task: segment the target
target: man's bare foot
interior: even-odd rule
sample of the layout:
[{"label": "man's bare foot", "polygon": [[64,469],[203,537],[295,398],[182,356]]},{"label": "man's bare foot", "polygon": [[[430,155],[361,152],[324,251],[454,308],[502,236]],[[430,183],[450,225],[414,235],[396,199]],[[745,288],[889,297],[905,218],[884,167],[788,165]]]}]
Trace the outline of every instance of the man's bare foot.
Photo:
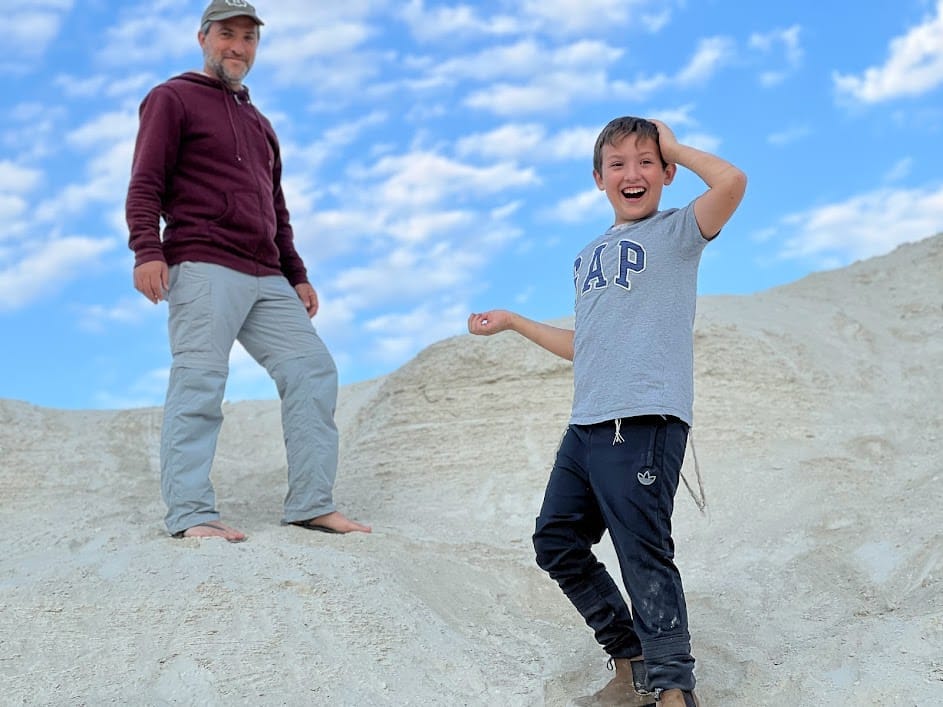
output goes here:
[{"label": "man's bare foot", "polygon": [[303,521],[298,521],[290,523],[307,529],[330,533],[343,534],[354,532],[372,533],[372,527],[358,523],[347,518],[338,511],[335,511]]},{"label": "man's bare foot", "polygon": [[221,537],[230,542],[242,542],[248,537],[240,531],[226,525],[219,521],[208,521],[189,528],[182,532],[182,537]]}]

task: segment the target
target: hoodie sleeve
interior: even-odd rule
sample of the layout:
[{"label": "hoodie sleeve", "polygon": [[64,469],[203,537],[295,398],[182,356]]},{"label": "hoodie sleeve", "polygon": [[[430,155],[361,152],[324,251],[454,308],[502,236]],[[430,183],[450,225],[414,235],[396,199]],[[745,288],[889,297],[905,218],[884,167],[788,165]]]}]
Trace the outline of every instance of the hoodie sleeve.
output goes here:
[{"label": "hoodie sleeve", "polygon": [[126,218],[129,229],[129,246],[135,254],[135,267],[145,263],[164,259],[160,233],[160,220],[164,201],[179,149],[185,115],[185,108],[176,93],[167,85],[160,85],[151,90],[142,103],[139,112],[139,128],[136,140],[126,204]]},{"label": "hoodie sleeve", "polygon": [[281,270],[292,286],[307,282],[308,276],[302,259],[295,249],[293,231],[281,184],[282,165],[279,147],[276,140],[274,144],[275,152],[272,177],[273,181],[273,197],[276,216],[276,230],[275,243],[278,250]]}]

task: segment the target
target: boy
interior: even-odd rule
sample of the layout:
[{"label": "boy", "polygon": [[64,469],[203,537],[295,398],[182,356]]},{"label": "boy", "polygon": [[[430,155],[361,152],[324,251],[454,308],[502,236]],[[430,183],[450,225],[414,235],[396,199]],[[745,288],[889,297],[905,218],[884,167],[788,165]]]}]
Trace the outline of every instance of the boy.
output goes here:
[{"label": "boy", "polygon": [[[693,331],[698,263],[703,249],[728,221],[744,196],[746,175],[721,158],[679,143],[670,129],[660,121],[626,117],[613,120],[601,132],[594,147],[594,179],[614,209],[614,225],[583,248],[574,262],[575,331],[546,325],[502,309],[469,316],[469,333],[487,335],[510,329],[574,364],[574,397],[571,418],[551,472],[533,538],[537,562],[558,584],[586,621],[615,666],[615,677],[595,697],[608,704],[698,707],[682,580],[674,562],[671,517],[693,409]],[[685,208],[658,211],[662,189],[673,181],[678,164],[696,173],[709,188]],[[590,550],[609,530],[632,607],[631,613],[610,575]]]}]

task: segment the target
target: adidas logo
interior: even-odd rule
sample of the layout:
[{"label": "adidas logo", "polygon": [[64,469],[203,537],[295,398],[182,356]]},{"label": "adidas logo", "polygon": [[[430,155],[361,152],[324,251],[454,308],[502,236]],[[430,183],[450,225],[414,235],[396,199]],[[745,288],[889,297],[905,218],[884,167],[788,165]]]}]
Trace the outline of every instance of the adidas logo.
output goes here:
[{"label": "adidas logo", "polygon": [[652,475],[648,469],[644,473],[640,472],[637,475],[638,481],[644,486],[650,486],[656,481],[657,477]]}]

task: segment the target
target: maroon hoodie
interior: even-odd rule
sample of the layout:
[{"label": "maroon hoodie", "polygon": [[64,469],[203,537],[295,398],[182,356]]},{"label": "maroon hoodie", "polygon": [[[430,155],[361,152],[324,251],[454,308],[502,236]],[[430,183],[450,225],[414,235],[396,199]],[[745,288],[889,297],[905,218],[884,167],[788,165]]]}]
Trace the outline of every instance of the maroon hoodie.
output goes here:
[{"label": "maroon hoodie", "polygon": [[[129,245],[135,254],[135,266],[164,259],[171,266],[187,260],[212,263],[255,276],[283,274],[293,286],[308,280],[305,267],[294,246],[293,235],[281,185],[282,168],[278,142],[271,124],[250,102],[247,88],[235,94],[220,80],[189,71],[153,88],[140,105],[140,119],[126,204],[126,216],[130,232]],[[160,233],[160,217],[166,222],[162,240]]]}]

